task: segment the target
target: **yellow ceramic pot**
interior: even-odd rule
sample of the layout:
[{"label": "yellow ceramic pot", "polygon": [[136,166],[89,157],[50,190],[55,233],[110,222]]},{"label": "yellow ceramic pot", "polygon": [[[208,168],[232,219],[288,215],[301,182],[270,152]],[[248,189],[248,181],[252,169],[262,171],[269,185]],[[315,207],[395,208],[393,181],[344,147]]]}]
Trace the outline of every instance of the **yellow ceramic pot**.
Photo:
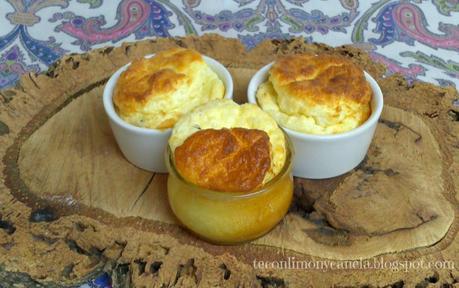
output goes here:
[{"label": "yellow ceramic pot", "polygon": [[167,150],[166,161],[169,174],[167,187],[169,202],[173,212],[182,224],[197,235],[211,242],[222,244],[233,244],[254,239],[263,235],[272,229],[284,216],[287,212],[292,199],[293,192],[292,159],[293,150],[290,142],[286,135],[287,147],[287,157],[283,168],[279,174],[260,189],[246,193],[214,191],[200,187],[186,181],[177,171],[170,148]]}]

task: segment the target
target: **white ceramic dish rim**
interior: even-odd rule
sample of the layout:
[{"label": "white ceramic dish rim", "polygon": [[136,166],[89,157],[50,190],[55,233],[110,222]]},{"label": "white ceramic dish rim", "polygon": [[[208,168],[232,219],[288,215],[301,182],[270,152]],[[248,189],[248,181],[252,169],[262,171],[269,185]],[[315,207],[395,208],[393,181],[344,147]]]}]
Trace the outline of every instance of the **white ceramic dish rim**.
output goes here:
[{"label": "white ceramic dish rim", "polygon": [[[140,133],[154,135],[161,135],[170,133],[173,128],[169,128],[162,130],[152,128],[148,128],[140,127],[133,125],[125,121],[116,113],[113,102],[112,97],[113,92],[116,82],[121,74],[123,72],[130,66],[132,62],[128,63],[120,68],[114,73],[112,75],[107,82],[104,88],[103,95],[103,102],[105,110],[108,116],[115,122],[119,125],[126,129],[134,131]],[[232,99],[233,89],[232,79],[231,75],[227,69],[221,63],[214,59],[208,56],[202,55],[206,63],[211,62],[214,66],[218,66],[225,75],[225,78],[230,79],[230,87],[225,87],[225,93],[224,98]],[[154,54],[148,54],[143,57],[147,59],[156,55]]]},{"label": "white ceramic dish rim", "polygon": [[[288,128],[279,124],[287,133],[296,137],[308,140],[317,140],[323,142],[335,141],[335,140],[352,137],[363,133],[375,124],[379,119],[383,109],[383,104],[384,104],[382,91],[376,81],[368,72],[364,71],[366,79],[370,84],[374,93],[373,94],[375,106],[369,118],[361,125],[349,131],[341,133],[329,135],[324,135],[308,134],[296,131]],[[258,87],[254,87],[259,78],[262,78],[260,84],[266,81],[268,71],[275,62],[271,62],[263,67],[255,73],[249,83],[248,90],[248,102],[258,105],[256,94]]]}]

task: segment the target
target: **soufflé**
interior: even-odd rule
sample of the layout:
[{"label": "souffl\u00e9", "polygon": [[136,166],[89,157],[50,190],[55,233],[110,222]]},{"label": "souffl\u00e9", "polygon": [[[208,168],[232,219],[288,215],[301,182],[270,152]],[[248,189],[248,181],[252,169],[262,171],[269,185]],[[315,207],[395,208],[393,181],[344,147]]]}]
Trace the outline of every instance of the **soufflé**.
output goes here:
[{"label": "souffl\u00e9", "polygon": [[167,157],[169,174],[168,179],[168,198],[172,210],[182,224],[198,235],[210,241],[223,244],[232,244],[257,238],[272,229],[287,212],[293,195],[293,178],[291,172],[291,144],[274,119],[256,105],[252,104],[239,105],[227,99],[214,100],[195,109],[181,118],[172,130]]},{"label": "souffl\u00e9", "polygon": [[174,128],[168,144],[174,153],[176,166],[181,175],[189,181],[202,187],[222,191],[235,191],[244,192],[253,190],[260,187],[276,176],[284,166],[286,155],[286,143],[284,134],[273,118],[256,106],[252,104],[239,105],[230,100],[224,99],[210,102],[197,108],[180,119]]},{"label": "souffl\u00e9", "polygon": [[113,99],[116,111],[123,120],[135,126],[161,130],[173,127],[179,118],[194,108],[213,99],[220,99],[224,97],[225,91],[224,85],[217,75],[207,64],[199,53],[191,49],[173,48],[158,53],[150,58],[143,58],[136,60],[120,75],[115,88]]},{"label": "souffl\u00e9", "polygon": [[366,80],[362,69],[348,59],[339,56],[324,54],[317,55],[313,54],[299,54],[280,57],[269,71],[269,77],[267,81],[259,86],[256,96],[258,103],[263,110],[267,112],[282,126],[295,131],[307,134],[334,134],[346,132],[359,126],[367,120],[371,113],[370,103],[372,98],[372,89]]}]

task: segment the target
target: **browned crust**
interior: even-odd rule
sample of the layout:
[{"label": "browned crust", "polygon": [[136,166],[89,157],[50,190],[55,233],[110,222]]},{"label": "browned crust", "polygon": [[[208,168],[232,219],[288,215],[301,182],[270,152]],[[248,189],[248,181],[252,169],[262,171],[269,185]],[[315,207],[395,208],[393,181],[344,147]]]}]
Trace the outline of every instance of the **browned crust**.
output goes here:
[{"label": "browned crust", "polygon": [[255,189],[261,187],[264,178],[271,165],[271,161],[270,152],[271,148],[268,134],[264,131],[253,129],[237,128],[225,129],[207,129],[201,130],[193,134],[184,141],[184,143],[175,149],[175,165],[182,176],[190,182],[202,187],[213,190],[229,192],[247,192]]},{"label": "browned crust", "polygon": [[158,52],[154,57],[146,59],[142,57],[133,61],[126,71],[121,74],[116,85],[113,98],[115,106],[121,114],[126,115],[137,111],[140,106],[160,95],[167,94],[174,90],[184,81],[190,82],[190,75],[185,74],[188,66],[195,62],[203,63],[203,58],[198,52],[192,49],[177,48],[174,48]]},{"label": "browned crust", "polygon": [[367,104],[371,101],[372,92],[371,88],[364,77],[363,70],[355,64],[342,56],[320,53],[322,54],[302,54],[282,56],[277,59],[270,71],[271,81],[276,82],[285,91],[284,95],[300,99],[306,100],[310,103],[335,103],[343,99],[353,102]]}]

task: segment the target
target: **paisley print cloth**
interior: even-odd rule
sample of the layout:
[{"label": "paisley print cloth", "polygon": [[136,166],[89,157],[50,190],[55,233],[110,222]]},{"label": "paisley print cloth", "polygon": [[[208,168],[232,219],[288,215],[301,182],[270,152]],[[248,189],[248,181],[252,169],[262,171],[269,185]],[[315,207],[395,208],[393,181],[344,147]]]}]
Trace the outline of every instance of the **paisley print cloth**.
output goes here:
[{"label": "paisley print cloth", "polygon": [[355,44],[368,50],[376,61],[384,63],[389,69],[388,73],[402,73],[410,80],[421,80],[444,86],[459,85],[459,0],[380,0],[376,1],[340,0],[227,0],[221,1],[201,0],[6,0],[0,2],[0,89],[14,85],[20,76],[25,73],[42,71],[66,53],[87,51],[93,48],[152,37],[180,36],[210,32],[219,33],[225,36],[239,38],[249,50],[265,39],[282,39],[294,36],[303,36],[306,41],[324,42],[330,45]]},{"label": "paisley print cloth", "polygon": [[[374,60],[386,64],[389,73],[401,73],[411,81],[417,80],[426,81],[443,86],[459,86],[459,0],[258,0],[97,0],[0,0],[0,89],[13,86],[22,74],[41,72],[66,53],[81,52],[108,45],[119,45],[125,41],[156,37],[181,36],[211,32],[240,39],[249,50],[265,39],[283,39],[294,36],[303,36],[306,41],[323,42],[330,45],[354,44],[367,50]],[[104,274],[81,287],[111,287],[109,275]]]}]

